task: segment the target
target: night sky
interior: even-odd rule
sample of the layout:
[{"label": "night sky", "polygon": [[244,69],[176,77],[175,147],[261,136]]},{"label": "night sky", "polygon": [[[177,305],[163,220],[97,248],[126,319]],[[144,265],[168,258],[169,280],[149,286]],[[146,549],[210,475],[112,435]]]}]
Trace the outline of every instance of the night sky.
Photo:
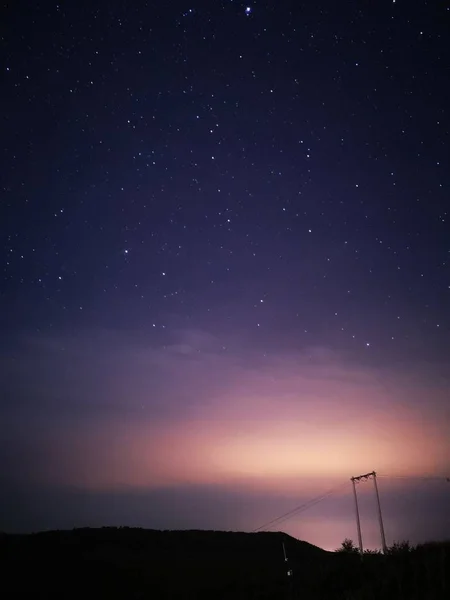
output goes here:
[{"label": "night sky", "polygon": [[[336,548],[344,537],[357,538],[349,477],[377,469],[388,542],[450,537],[450,485],[438,477],[450,475],[450,259],[449,170],[450,92],[450,8],[446,3],[398,0],[323,2],[209,0],[112,2],[11,2],[1,8],[0,167],[0,421],[0,530],[25,531],[79,526],[130,525],[159,528],[252,529],[327,490],[348,482],[339,492],[279,527],[292,534],[327,548]],[[364,539],[367,546],[379,544],[370,483],[360,484]]]}]

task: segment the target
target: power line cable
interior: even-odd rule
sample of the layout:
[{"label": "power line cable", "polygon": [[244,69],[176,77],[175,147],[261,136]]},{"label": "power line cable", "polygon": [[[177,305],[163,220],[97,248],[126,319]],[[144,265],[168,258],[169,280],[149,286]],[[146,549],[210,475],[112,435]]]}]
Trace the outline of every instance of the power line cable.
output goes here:
[{"label": "power line cable", "polygon": [[[252,532],[257,532],[272,526],[276,524],[279,525],[294,516],[314,506],[327,498],[347,485],[347,482],[333,488],[321,495],[311,499],[304,503],[295,507],[289,511],[273,519],[254,529]],[[397,475],[380,474],[376,473],[379,478],[390,479],[409,479],[429,481],[431,480],[440,481],[445,481],[450,483],[450,477],[442,476],[419,476]]]},{"label": "power line cable", "polygon": [[[279,526],[280,525],[291,518],[296,516],[308,509],[311,508],[326,498],[320,498],[313,502],[311,500],[310,503],[300,508],[296,511],[283,517],[279,517],[276,521],[276,523],[271,524]],[[264,526],[268,528],[268,525]]]},{"label": "power line cable", "polygon": [[442,476],[415,476],[401,475],[397,475],[377,474],[377,476],[381,478],[394,479],[407,479],[411,480],[436,481],[445,481],[450,483],[450,477]]},{"label": "power line cable", "polygon": [[346,482],[310,500],[275,518],[268,522],[267,522],[253,530],[252,532],[257,532],[275,524],[280,524],[286,520],[301,512],[308,509],[322,501],[337,491],[348,485],[348,483]]}]

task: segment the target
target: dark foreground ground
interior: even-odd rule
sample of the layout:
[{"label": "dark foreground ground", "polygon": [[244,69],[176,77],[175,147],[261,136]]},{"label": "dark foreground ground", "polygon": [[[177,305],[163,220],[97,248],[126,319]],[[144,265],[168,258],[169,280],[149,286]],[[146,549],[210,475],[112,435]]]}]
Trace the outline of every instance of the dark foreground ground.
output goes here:
[{"label": "dark foreground ground", "polygon": [[[176,599],[197,600],[243,599],[366,600],[448,600],[450,596],[450,543],[424,545],[415,549],[395,548],[388,556],[366,555],[363,562],[357,554],[331,553],[281,533],[241,533],[206,531],[159,531],[124,528],[103,528],[50,532],[21,536],[0,534],[1,598],[76,599]],[[288,576],[283,554],[283,541],[289,558],[288,568],[292,569],[293,577]]]}]

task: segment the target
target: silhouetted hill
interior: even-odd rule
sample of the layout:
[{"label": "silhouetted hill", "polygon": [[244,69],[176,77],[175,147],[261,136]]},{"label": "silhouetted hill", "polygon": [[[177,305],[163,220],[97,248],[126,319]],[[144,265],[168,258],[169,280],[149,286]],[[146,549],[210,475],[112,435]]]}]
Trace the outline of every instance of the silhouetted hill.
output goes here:
[{"label": "silhouetted hill", "polygon": [[18,597],[30,593],[38,593],[39,597],[82,598],[138,598],[142,597],[165,598],[244,598],[251,597],[272,598],[279,597],[286,587],[287,579],[282,542],[289,557],[307,564],[327,554],[324,550],[281,533],[264,532],[255,534],[211,531],[161,531],[127,528],[103,528],[45,532],[28,535],[7,535],[2,540],[2,560],[11,584],[7,586],[12,592],[11,597]]},{"label": "silhouetted hill", "polygon": [[[0,591],[1,598],[118,599],[234,599],[266,599],[301,598],[305,600],[382,600],[436,600],[450,597],[446,572],[450,573],[450,544],[429,544],[412,549],[407,546],[394,546],[389,555],[366,555],[363,562],[358,554],[328,552],[280,532],[243,533],[212,531],[161,531],[127,528],[103,528],[45,532],[27,535],[0,535],[0,563],[4,574]],[[284,561],[283,542],[289,559],[288,566]],[[293,578],[287,575],[287,568],[293,569]]]}]

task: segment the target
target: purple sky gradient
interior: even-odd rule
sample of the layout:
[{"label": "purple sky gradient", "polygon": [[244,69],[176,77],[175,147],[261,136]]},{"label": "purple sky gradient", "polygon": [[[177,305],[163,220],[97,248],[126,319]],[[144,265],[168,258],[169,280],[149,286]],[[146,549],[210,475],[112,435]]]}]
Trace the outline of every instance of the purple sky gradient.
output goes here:
[{"label": "purple sky gradient", "polygon": [[[279,527],[326,548],[336,548],[344,537],[357,537],[349,477],[372,471],[411,479],[379,478],[388,541],[449,537],[450,413],[450,304],[449,165],[450,113],[448,5],[423,2],[298,2],[258,0],[247,7],[238,0],[147,2],[15,2],[2,11],[0,155],[0,530],[19,531],[111,524],[177,528],[200,527],[250,530],[338,485],[342,490]],[[371,482],[360,486],[365,544],[379,545]],[[439,475],[443,480],[412,479]]]},{"label": "purple sky gradient", "polygon": [[[188,330],[175,332],[165,345],[154,345],[122,332],[93,330],[47,337],[24,336],[17,345],[13,356],[2,358],[2,386],[9,400],[2,405],[2,420],[6,426],[1,449],[11,462],[9,471],[15,475],[17,491],[36,488],[36,501],[24,507],[24,522],[30,527],[91,523],[95,525],[135,524],[151,527],[208,527],[250,530],[357,474],[373,470],[386,475],[432,476],[448,474],[450,450],[447,380],[438,378],[427,365],[419,365],[411,372],[362,365],[324,347],[262,355],[235,336],[216,337],[204,331]],[[420,512],[428,493],[436,502],[436,511],[445,509],[444,497],[450,490],[443,485],[426,486],[421,482],[380,479],[388,539],[420,539],[434,532],[432,515]],[[339,545],[341,538],[355,534],[350,482],[345,489],[279,527],[328,548]],[[366,544],[377,544],[375,511],[365,514],[364,507],[370,496],[362,505]],[[54,501],[56,512],[49,510],[50,489],[65,502]],[[2,528],[14,529],[12,515],[6,511]],[[365,494],[370,482],[359,488]]]}]

